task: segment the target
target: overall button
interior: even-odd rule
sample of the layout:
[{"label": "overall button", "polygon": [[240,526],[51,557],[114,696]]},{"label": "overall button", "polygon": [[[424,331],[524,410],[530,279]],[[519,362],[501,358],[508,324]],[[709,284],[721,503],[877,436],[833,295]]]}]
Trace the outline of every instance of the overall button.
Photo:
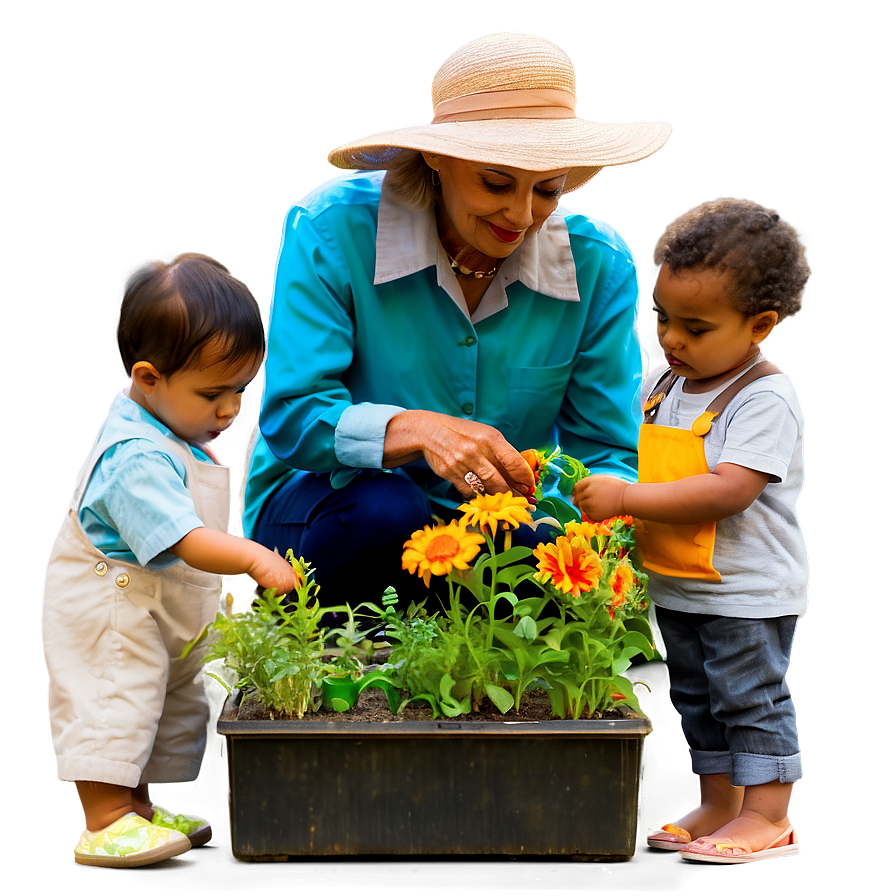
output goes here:
[{"label": "overall button", "polygon": [[95,566],[95,573],[99,576],[103,576],[107,574],[108,568],[107,564],[103,561],[99,561]]},{"label": "overall button", "polygon": [[115,581],[117,586],[123,589],[128,586],[130,580],[128,574],[122,573],[117,576]]},{"label": "overall button", "polygon": [[462,406],[462,410],[464,414],[468,415],[472,415],[475,409],[475,405],[471,402],[467,402]]}]

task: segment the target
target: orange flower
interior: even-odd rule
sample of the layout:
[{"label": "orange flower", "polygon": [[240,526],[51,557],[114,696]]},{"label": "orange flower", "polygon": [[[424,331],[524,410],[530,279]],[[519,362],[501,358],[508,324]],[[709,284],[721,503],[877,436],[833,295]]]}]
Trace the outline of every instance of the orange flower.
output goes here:
[{"label": "orange flower", "polygon": [[614,571],[610,578],[610,586],[613,593],[613,598],[611,602],[611,607],[615,608],[625,602],[629,591],[634,584],[634,573],[632,567],[627,563],[620,563]]},{"label": "orange flower", "polygon": [[543,453],[539,452],[534,449],[524,449],[520,454],[533,471],[534,481],[537,486],[540,483],[545,463],[545,459]]},{"label": "orange flower", "polygon": [[455,520],[446,525],[436,526],[427,526],[413,533],[410,539],[405,542],[402,558],[402,568],[420,576],[429,587],[431,575],[446,575],[453,569],[463,570],[468,568],[470,562],[478,553],[485,539],[482,535],[467,530],[465,526]]},{"label": "orange flower", "polygon": [[494,540],[500,523],[503,529],[518,528],[520,524],[531,522],[528,500],[523,497],[515,497],[509,492],[491,495],[481,494],[475,496],[468,502],[460,505],[458,509],[465,512],[459,523],[465,526],[474,526],[483,531],[490,528]]},{"label": "orange flower", "polygon": [[570,538],[562,535],[552,544],[541,544],[533,552],[538,562],[538,571],[535,578],[543,582],[549,581],[559,591],[577,597],[594,589],[600,580],[602,569],[601,560],[584,539],[578,537]]}]

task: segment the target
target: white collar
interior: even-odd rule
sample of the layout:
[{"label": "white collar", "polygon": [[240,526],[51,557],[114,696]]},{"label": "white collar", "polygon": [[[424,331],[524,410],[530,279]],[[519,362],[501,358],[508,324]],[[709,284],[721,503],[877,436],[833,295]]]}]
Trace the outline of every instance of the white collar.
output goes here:
[{"label": "white collar", "polygon": [[[461,310],[469,316],[463,296],[444,250],[438,240],[435,217],[429,209],[412,209],[400,203],[393,194],[388,175],[384,178],[378,214],[374,284],[380,285],[415,273],[433,265],[437,267],[438,285],[449,294]],[[580,301],[577,285],[576,270],[565,220],[566,211],[559,206],[537,233],[527,238],[505,261],[490,285],[472,318],[473,324],[509,306],[505,287],[518,280],[538,294],[565,301]]]}]

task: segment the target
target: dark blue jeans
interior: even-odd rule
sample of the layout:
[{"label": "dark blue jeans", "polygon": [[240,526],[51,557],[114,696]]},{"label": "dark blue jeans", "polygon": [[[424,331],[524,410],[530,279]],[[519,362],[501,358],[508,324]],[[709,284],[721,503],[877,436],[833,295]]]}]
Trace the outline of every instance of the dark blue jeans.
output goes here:
[{"label": "dark blue jeans", "polygon": [[[401,556],[404,544],[415,531],[433,523],[433,513],[445,522],[460,515],[447,508],[431,504],[425,491],[400,469],[389,473],[362,470],[345,488],[332,489],[328,474],[304,473],[287,482],[267,503],[256,526],[255,540],[283,554],[290,548],[314,567],[321,605],[347,604],[354,606],[364,601],[378,602],[388,585],[396,588],[401,606],[423,600],[428,593],[419,577],[401,569]],[[514,531],[514,543],[533,547],[551,534],[545,526],[536,532],[527,526]],[[433,576],[427,608],[438,609],[437,597],[448,595],[442,578]],[[464,500],[458,493],[458,504]]]},{"label": "dark blue jeans", "polygon": [[793,702],[785,680],[797,618],[793,616],[761,619],[748,619],[673,611],[657,606],[656,617],[666,646],[671,699],[681,718],[682,728],[691,751],[693,771],[697,774],[729,773],[732,785],[756,785],[778,780],[787,784],[801,778],[801,761]]}]

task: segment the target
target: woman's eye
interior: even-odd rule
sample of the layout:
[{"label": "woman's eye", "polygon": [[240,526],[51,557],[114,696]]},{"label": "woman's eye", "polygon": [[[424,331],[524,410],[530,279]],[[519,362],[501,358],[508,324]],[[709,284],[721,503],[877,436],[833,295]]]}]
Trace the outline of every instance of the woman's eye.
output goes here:
[{"label": "woman's eye", "polygon": [[535,188],[537,193],[544,198],[552,200],[558,200],[562,194],[562,189]]},{"label": "woman's eye", "polygon": [[505,193],[510,189],[511,185],[507,183],[497,183],[487,180],[483,180],[483,184],[488,191],[494,193]]},{"label": "woman's eye", "polygon": [[663,323],[667,322],[668,319],[665,314],[658,309],[653,307],[653,310],[657,315],[658,322]]}]

